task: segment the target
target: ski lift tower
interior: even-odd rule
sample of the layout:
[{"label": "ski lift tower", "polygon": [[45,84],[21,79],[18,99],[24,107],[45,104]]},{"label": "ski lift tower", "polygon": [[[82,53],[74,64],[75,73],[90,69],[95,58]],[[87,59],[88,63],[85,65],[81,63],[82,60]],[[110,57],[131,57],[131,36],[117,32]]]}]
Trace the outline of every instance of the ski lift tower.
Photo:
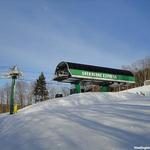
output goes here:
[{"label": "ski lift tower", "polygon": [[11,78],[12,78],[11,90],[10,101],[10,114],[13,114],[14,112],[14,103],[15,91],[16,79],[17,79],[22,76],[22,72],[18,70],[20,69],[17,68],[17,66],[13,66],[15,67],[10,68],[10,70],[7,74],[8,77]]}]

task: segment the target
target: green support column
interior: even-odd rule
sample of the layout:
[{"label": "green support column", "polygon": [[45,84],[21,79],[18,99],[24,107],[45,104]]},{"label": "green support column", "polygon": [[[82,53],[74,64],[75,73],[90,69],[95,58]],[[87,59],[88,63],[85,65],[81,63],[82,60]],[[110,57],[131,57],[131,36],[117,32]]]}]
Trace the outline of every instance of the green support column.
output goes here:
[{"label": "green support column", "polygon": [[109,92],[109,86],[100,86],[100,91],[103,92]]},{"label": "green support column", "polygon": [[75,84],[75,88],[77,93],[81,93],[81,91],[80,82],[79,84]]},{"label": "green support column", "polygon": [[10,114],[13,114],[14,112],[14,103],[15,89],[15,84],[16,76],[12,76],[12,82],[11,89],[10,102]]}]

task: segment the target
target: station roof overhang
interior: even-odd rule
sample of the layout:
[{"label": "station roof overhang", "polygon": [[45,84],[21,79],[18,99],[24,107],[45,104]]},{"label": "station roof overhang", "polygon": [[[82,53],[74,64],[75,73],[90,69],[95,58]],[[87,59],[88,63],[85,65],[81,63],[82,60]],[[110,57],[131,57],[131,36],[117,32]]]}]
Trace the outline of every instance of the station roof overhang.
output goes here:
[{"label": "station roof overhang", "polygon": [[[135,83],[135,79],[133,74],[132,73],[132,72],[126,70],[116,69],[104,67],[89,65],[76,63],[68,62],[60,62],[57,66],[55,72],[55,76],[53,80],[60,82],[72,83],[75,84],[81,82],[92,82],[96,84],[101,84],[106,83],[110,84],[117,83],[124,83],[126,84]],[[59,71],[60,71],[63,70],[67,71],[67,73],[63,74],[64,73],[60,74]]]}]

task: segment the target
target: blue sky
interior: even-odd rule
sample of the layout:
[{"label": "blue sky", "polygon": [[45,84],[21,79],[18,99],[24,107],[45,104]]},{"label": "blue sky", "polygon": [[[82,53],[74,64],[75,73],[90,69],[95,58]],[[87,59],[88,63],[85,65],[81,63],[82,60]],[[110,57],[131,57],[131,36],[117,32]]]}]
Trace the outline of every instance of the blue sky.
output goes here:
[{"label": "blue sky", "polygon": [[11,66],[17,64],[21,70],[25,72],[29,71],[37,74],[42,71],[46,73],[49,81],[51,78],[57,64],[62,61],[68,61],[80,63],[89,64],[108,67],[119,68],[123,65],[127,65],[132,63],[139,59],[150,56],[150,29],[149,31],[150,23],[150,0],[0,0],[0,57],[1,55],[0,66]]}]

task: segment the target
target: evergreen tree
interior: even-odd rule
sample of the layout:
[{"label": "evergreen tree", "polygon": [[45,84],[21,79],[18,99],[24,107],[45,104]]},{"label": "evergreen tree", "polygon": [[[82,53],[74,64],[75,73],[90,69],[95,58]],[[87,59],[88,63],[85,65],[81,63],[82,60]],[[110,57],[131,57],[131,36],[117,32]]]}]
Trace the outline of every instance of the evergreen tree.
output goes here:
[{"label": "evergreen tree", "polygon": [[46,83],[44,74],[43,73],[42,71],[41,75],[40,75],[38,80],[36,81],[34,89],[35,102],[47,100],[48,98],[48,91],[46,87]]}]

